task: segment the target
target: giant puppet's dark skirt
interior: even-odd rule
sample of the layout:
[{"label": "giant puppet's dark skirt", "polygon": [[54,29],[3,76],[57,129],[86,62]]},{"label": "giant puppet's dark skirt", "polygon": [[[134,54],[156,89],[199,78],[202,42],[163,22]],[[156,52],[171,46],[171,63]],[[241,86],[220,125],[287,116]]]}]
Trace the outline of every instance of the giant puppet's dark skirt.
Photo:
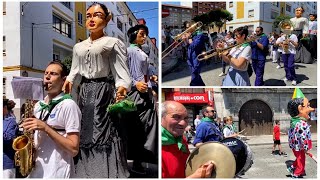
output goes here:
[{"label": "giant puppet's dark skirt", "polygon": [[143,162],[156,163],[158,162],[158,116],[156,108],[156,103],[152,95],[152,89],[149,87],[148,92],[144,93],[140,93],[134,86],[128,94],[128,99],[132,100],[135,104],[138,110],[133,112],[127,116],[126,121],[127,136],[128,154],[128,159],[134,160],[137,159]]},{"label": "giant puppet's dark skirt", "polygon": [[109,113],[106,110],[109,105],[114,102],[115,88],[113,78],[86,79],[82,79],[78,103],[82,114],[80,137],[80,146],[78,155],[74,158],[76,173],[76,178],[127,178],[129,175],[127,164],[126,151],[126,144],[125,131],[123,127],[123,121],[113,116]]}]

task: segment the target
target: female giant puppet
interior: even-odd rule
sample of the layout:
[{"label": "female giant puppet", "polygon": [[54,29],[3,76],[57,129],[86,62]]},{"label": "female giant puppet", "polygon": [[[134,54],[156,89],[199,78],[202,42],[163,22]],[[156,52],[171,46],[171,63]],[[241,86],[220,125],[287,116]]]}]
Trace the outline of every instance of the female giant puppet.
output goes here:
[{"label": "female giant puppet", "polygon": [[[125,151],[123,131],[119,120],[115,118],[111,118],[110,114],[106,110],[109,104],[122,99],[126,96],[126,92],[130,90],[131,81],[127,64],[126,48],[123,42],[116,38],[106,36],[103,30],[111,18],[111,14],[104,4],[94,3],[87,8],[86,19],[86,27],[90,32],[90,37],[74,46],[72,64],[71,70],[63,89],[67,92],[70,92],[75,77],[78,73],[82,76],[81,87],[79,97],[79,104],[82,114],[80,137],[80,145],[79,154],[75,157],[76,177],[83,178],[125,178],[129,176],[127,168],[126,149]],[[116,90],[116,97],[114,98],[115,88]]]}]

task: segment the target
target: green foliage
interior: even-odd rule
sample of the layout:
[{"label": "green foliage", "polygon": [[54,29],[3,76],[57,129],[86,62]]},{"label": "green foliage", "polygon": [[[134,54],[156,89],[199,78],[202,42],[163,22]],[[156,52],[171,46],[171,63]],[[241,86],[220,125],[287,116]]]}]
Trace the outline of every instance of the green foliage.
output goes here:
[{"label": "green foliage", "polygon": [[292,18],[290,16],[286,16],[280,15],[281,16],[277,16],[274,21],[273,24],[273,26],[271,27],[275,28],[273,29],[280,28],[278,27],[280,22],[284,20]]},{"label": "green foliage", "polygon": [[229,11],[222,9],[214,9],[208,12],[208,13],[196,16],[192,19],[196,22],[200,21],[205,25],[203,26],[207,28],[203,28],[205,29],[211,27],[215,26],[214,25],[218,27],[220,32],[221,27],[225,24],[226,21],[230,21],[233,20],[233,16]]},{"label": "green foliage", "polygon": [[70,72],[72,61],[72,57],[70,56],[66,56],[62,61],[62,62],[68,69]]}]

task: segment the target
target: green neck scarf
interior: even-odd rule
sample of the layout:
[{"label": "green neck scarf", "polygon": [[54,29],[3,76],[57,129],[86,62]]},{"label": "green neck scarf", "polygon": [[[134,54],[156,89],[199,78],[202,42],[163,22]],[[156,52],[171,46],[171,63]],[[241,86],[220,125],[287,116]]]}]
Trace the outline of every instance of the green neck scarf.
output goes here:
[{"label": "green neck scarf", "polygon": [[130,44],[130,47],[137,47],[141,49],[141,46],[137,44]]},{"label": "green neck scarf", "polygon": [[185,152],[187,152],[187,148],[186,147],[182,142],[182,136],[181,136],[177,138],[174,137],[171,133],[161,126],[161,130],[162,138],[161,136],[162,141],[162,145],[168,145],[177,144],[180,151],[187,153]]},{"label": "green neck scarf", "polygon": [[240,47],[244,47],[244,48],[250,45],[249,43],[245,43]]},{"label": "green neck scarf", "polygon": [[207,118],[209,117],[205,117],[201,119],[201,122],[213,122],[213,119]]},{"label": "green neck scarf", "polygon": [[267,35],[264,33],[259,37],[263,37]]},{"label": "green neck scarf", "polygon": [[298,122],[300,122],[300,120],[308,121],[307,120],[307,119],[303,117],[295,116],[297,117],[292,117],[290,123],[290,127],[293,128],[295,127]]},{"label": "green neck scarf", "polygon": [[55,106],[62,101],[66,99],[71,99],[71,95],[69,94],[64,94],[62,97],[57,100],[52,100],[48,103],[50,104],[46,104],[42,102],[40,102],[41,109],[39,110],[46,110],[51,111],[54,106]]}]

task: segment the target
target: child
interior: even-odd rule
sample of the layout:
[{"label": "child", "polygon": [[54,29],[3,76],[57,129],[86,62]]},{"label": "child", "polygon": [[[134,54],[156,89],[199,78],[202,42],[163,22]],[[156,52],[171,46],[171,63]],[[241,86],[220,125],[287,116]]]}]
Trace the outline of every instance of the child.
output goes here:
[{"label": "child", "polygon": [[224,121],[225,127],[224,125],[223,132],[224,138],[233,137],[237,137],[238,135],[239,134],[235,133],[235,128],[233,124],[233,120],[232,116],[228,116],[226,119],[225,123]]},{"label": "child", "polygon": [[287,155],[286,153],[282,151],[282,148],[280,140],[280,134],[284,135],[287,133],[284,133],[280,132],[280,122],[281,121],[277,120],[276,119],[275,124],[273,131],[273,138],[274,142],[272,150],[272,153],[270,154],[275,155],[275,149],[278,144],[279,151],[279,155],[282,155],[286,157]]}]

